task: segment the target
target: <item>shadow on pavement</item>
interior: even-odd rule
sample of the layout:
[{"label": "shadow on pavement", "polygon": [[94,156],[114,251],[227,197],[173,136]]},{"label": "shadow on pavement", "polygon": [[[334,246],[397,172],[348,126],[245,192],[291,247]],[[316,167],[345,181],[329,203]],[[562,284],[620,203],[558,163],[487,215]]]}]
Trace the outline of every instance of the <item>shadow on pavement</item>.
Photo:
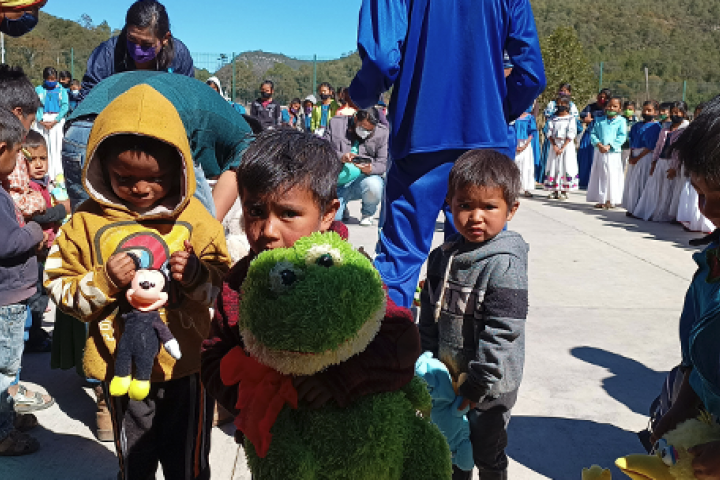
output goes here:
[{"label": "shadow on pavement", "polygon": [[648,417],[650,404],[660,393],[667,372],[657,372],[634,360],[615,353],[592,347],[577,347],[571,350],[571,354],[575,357],[586,362],[609,370],[613,375],[603,380],[603,387],[610,396],[636,413]]},{"label": "shadow on pavement", "polygon": [[512,459],[530,469],[548,478],[560,480],[580,479],[582,468],[597,464],[613,470],[613,478],[622,479],[623,475],[613,464],[617,458],[632,453],[645,453],[634,432],[629,432],[613,425],[584,420],[560,418],[513,416],[510,422],[508,431],[509,445],[507,452]]},{"label": "shadow on pavement", "polygon": [[36,453],[20,457],[3,457],[1,470],[3,479],[41,479],[112,480],[116,479],[118,468],[117,457],[106,448],[95,441],[80,436],[55,433],[38,426],[30,432],[40,443],[40,450]]},{"label": "shadow on pavement", "polygon": [[[682,226],[676,224],[644,221],[644,220],[626,216],[626,211],[620,207],[612,210],[597,209],[590,203],[563,202],[555,200],[550,200],[540,195],[535,195],[532,199],[525,199],[551,207],[582,212],[596,217],[604,221],[607,226],[621,228],[629,231],[646,233],[649,238],[672,243],[681,248],[692,251],[698,250],[698,247],[689,246],[689,241],[696,238],[702,238],[704,234],[697,232],[686,232]],[[582,201],[577,195],[572,195],[570,200]]]},{"label": "shadow on pavement", "polygon": [[32,382],[46,390],[48,394],[54,398],[59,408],[69,417],[83,423],[95,433],[95,421],[96,405],[95,400],[88,395],[83,388],[84,380],[79,377],[74,369],[68,370],[53,370],[49,368],[51,354],[38,354],[24,355],[22,361],[21,382]]}]

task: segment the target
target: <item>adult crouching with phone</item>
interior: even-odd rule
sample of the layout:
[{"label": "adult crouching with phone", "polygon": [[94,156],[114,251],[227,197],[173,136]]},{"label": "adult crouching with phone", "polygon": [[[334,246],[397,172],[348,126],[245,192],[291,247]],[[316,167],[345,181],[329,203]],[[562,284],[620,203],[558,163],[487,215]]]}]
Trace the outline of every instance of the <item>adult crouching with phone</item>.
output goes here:
[{"label": "adult crouching with phone", "polygon": [[330,119],[324,136],[334,147],[340,160],[345,164],[339,181],[337,194],[341,204],[335,220],[347,220],[349,217],[346,206],[349,201],[362,200],[362,204],[360,226],[372,226],[374,217],[383,198],[385,183],[384,177],[388,166],[388,150],[389,130],[379,122],[379,114],[375,107],[357,111],[353,116],[338,116]]}]

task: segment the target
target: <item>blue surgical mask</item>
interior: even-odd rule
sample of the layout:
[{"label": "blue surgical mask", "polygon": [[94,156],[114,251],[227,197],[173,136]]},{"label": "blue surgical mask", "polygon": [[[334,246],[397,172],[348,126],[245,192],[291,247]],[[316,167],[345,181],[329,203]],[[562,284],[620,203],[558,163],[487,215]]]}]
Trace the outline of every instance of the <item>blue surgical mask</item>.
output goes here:
[{"label": "blue surgical mask", "polygon": [[56,88],[58,83],[57,81],[52,81],[54,82],[48,81],[44,81],[44,85],[46,89],[52,90]]},{"label": "blue surgical mask", "polygon": [[12,37],[19,37],[28,33],[34,29],[38,22],[38,17],[26,12],[19,18],[14,20],[8,19],[6,16],[0,23],[0,31]]}]

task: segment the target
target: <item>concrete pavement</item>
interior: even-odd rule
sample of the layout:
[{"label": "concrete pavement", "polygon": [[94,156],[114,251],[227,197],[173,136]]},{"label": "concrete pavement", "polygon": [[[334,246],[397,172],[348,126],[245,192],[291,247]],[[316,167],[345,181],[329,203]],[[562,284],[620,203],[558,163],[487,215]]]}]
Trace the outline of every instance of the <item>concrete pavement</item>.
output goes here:
[{"label": "concrete pavement", "polygon": [[[679,226],[643,222],[627,218],[622,210],[595,211],[580,192],[572,195],[569,202],[548,201],[542,196],[522,200],[520,210],[511,225],[530,245],[530,313],[527,326],[527,357],[525,377],[509,429],[510,479],[517,480],[548,478],[565,480],[579,478],[581,468],[596,463],[609,468],[618,456],[643,450],[634,433],[646,427],[648,406],[659,391],[665,373],[680,361],[676,324],[694,268],[688,241],[700,235],[686,233]],[[25,355],[21,377],[26,384],[47,390],[57,401],[57,405],[38,414],[42,426],[33,432],[42,444],[40,451],[31,456],[0,459],[0,478],[65,479],[114,479],[117,468],[113,445],[95,442],[91,429],[95,413],[92,395],[74,372],[50,371],[48,354]],[[212,466],[214,479],[249,479],[242,452],[233,442],[231,425],[213,432]],[[351,242],[372,252],[377,238],[376,228],[360,227],[356,219],[349,223]],[[351,212],[359,219],[359,202],[351,203]],[[625,478],[613,466],[614,478]],[[442,241],[438,232],[435,243]]]}]

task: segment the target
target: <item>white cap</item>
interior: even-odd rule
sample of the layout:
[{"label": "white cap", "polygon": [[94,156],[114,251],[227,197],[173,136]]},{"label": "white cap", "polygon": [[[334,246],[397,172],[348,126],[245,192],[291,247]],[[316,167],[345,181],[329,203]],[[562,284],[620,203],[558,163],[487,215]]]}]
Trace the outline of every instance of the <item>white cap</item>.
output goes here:
[{"label": "white cap", "polygon": [[312,95],[308,95],[304,100],[305,101],[310,101],[314,104],[318,103],[317,102],[317,100],[315,96],[311,94]]}]

